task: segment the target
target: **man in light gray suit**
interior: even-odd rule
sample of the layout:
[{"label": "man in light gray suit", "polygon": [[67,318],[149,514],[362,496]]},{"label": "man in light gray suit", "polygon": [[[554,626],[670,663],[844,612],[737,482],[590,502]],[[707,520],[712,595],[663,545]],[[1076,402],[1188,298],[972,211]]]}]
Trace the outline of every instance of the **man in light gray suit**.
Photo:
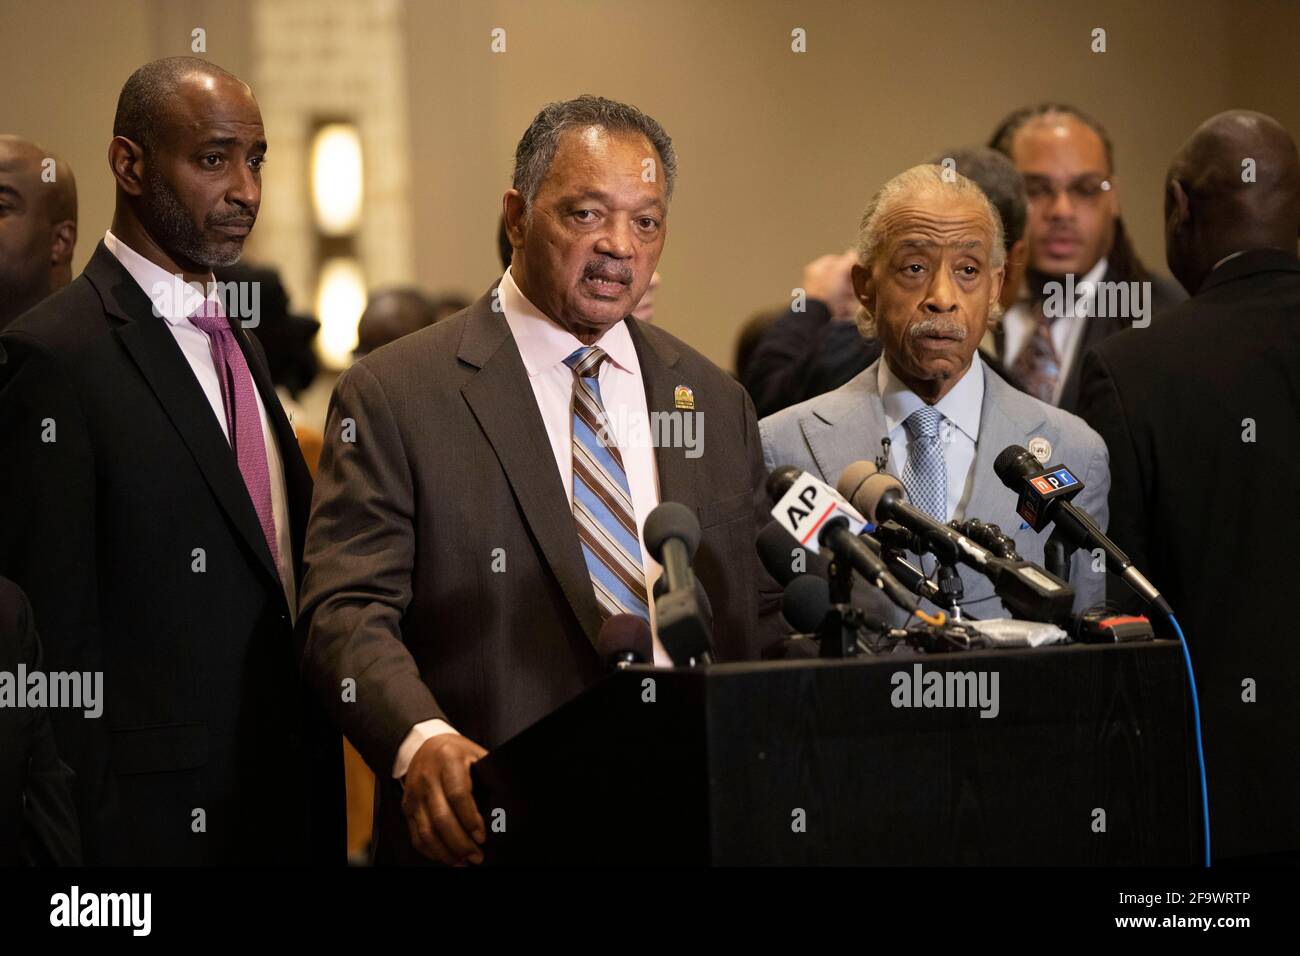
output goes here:
[{"label": "man in light gray suit", "polygon": [[[1045,464],[1066,463],[1086,486],[1075,502],[1106,528],[1109,473],[1106,445],[1081,419],[1014,389],[979,359],[977,346],[997,305],[1004,274],[1005,254],[1000,217],[976,184],[952,171],[925,164],[896,175],[873,197],[862,217],[853,282],[862,309],[858,322],[864,334],[877,334],[883,345],[882,357],[842,387],[761,420],[760,431],[767,468],[794,465],[834,485],[847,465],[882,454],[882,439],[890,439],[888,470],[900,477],[911,503],[943,522],[974,517],[1000,525],[1024,559],[1043,564],[1045,539],[1026,525],[1016,513],[1016,495],[1001,484],[992,465],[1006,445],[1024,445]],[[1082,550],[1073,557],[1069,578],[1076,591],[1075,612],[1103,602],[1105,564]],[[978,619],[1008,616],[987,578],[963,566],[964,605]],[[854,602],[899,624],[905,616],[880,593],[861,584]]]}]

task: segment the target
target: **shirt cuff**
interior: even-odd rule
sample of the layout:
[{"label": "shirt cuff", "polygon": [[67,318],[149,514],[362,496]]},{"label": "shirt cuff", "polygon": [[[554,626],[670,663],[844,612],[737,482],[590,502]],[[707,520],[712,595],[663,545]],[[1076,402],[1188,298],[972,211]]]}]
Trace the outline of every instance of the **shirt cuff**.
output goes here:
[{"label": "shirt cuff", "polygon": [[410,730],[398,749],[393,767],[392,775],[394,779],[400,779],[405,776],[415,755],[423,744],[433,737],[443,734],[456,732],[446,721],[439,719],[430,719],[416,724]]}]

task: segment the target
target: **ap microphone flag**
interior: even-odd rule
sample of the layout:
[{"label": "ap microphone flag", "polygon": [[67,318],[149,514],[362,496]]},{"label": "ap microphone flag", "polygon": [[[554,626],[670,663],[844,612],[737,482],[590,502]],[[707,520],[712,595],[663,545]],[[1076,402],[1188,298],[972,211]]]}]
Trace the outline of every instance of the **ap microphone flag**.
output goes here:
[{"label": "ap microphone flag", "polygon": [[793,482],[771,510],[772,517],[792,535],[802,546],[815,553],[820,552],[819,532],[833,517],[842,516],[847,520],[849,533],[858,535],[866,525],[866,521],[860,513],[834,489],[804,471]]}]

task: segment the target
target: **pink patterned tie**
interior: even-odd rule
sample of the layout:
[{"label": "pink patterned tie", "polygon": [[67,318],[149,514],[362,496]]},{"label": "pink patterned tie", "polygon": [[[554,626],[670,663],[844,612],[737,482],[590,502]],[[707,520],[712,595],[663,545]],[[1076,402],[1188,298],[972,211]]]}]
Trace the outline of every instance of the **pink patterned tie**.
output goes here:
[{"label": "pink patterned tie", "polygon": [[240,471],[257,514],[265,538],[275,564],[279,568],[279,556],[271,496],[269,468],[254,383],[243,354],[218,302],[207,299],[198,312],[190,316],[190,321],[207,335],[220,384],[228,432]]}]

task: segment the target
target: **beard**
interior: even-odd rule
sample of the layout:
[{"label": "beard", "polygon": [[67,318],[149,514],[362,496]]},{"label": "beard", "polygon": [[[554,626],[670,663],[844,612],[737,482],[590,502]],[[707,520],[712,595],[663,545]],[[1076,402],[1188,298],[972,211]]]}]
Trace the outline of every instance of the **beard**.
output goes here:
[{"label": "beard", "polygon": [[160,244],[164,249],[206,269],[235,265],[242,256],[242,242],[233,240],[213,241],[206,238],[168,181],[153,166],[147,166],[145,179],[149,189],[149,206]]}]

